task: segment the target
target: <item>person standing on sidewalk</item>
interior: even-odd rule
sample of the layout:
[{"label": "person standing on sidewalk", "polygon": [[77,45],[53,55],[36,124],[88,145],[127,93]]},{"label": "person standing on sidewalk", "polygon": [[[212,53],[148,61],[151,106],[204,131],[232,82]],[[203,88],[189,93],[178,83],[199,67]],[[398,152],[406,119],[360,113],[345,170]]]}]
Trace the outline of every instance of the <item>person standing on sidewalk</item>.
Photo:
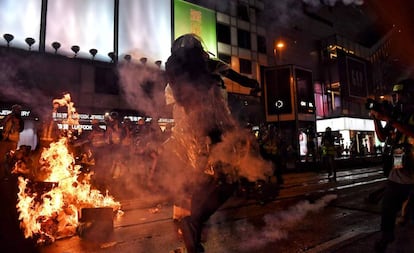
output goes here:
[{"label": "person standing on sidewalk", "polygon": [[336,154],[334,143],[335,140],[330,127],[327,127],[321,141],[322,149],[322,160],[324,168],[325,169],[327,170],[329,179],[334,179],[332,180],[336,181],[336,166],[334,163],[335,154]]},{"label": "person standing on sidewalk", "polygon": [[[391,135],[393,140],[391,144],[392,164],[383,198],[381,214],[381,238],[376,242],[374,247],[376,252],[385,252],[388,245],[394,241],[395,237],[395,227],[397,214],[401,210],[403,203],[407,200],[414,189],[414,106],[413,102],[414,94],[414,79],[406,79],[399,82],[393,86],[392,101],[392,107],[374,103],[370,111],[370,115],[374,120],[375,130],[380,140],[384,140]],[[387,121],[385,128],[381,123],[381,121]],[[389,131],[390,126],[393,131]]]}]

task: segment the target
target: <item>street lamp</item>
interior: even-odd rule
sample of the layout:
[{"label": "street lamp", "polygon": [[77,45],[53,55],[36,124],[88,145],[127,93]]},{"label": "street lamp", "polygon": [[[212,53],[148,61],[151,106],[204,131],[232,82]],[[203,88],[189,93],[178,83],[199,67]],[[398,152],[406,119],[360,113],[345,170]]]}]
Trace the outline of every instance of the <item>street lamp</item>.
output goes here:
[{"label": "street lamp", "polygon": [[130,62],[132,58],[130,54],[126,54],[124,57],[124,61],[125,60],[128,62]]},{"label": "street lamp", "polygon": [[[285,47],[285,43],[281,40],[275,40],[274,45],[274,54],[275,66],[277,66],[281,59],[281,52],[284,48]],[[281,131],[280,116],[282,108],[284,107],[284,104],[282,100],[277,100],[273,106],[275,106],[276,110],[278,126],[278,134],[280,137]],[[278,96],[280,96],[279,91],[278,83],[276,83],[276,87]],[[274,70],[277,71],[277,70],[278,69]]]},{"label": "street lamp", "polygon": [[25,41],[28,45],[29,47],[29,51],[31,51],[31,48],[34,43],[35,43],[35,39],[34,39],[30,37],[29,37],[25,39]]},{"label": "street lamp", "polygon": [[75,53],[74,58],[76,58],[79,51],[80,51],[80,47],[76,45],[73,45],[71,48],[71,50]]},{"label": "street lamp", "polygon": [[109,51],[108,56],[111,60],[111,63],[114,63],[115,61],[115,53],[114,52],[110,52]]},{"label": "street lamp", "polygon": [[278,65],[278,61],[279,63],[281,59],[281,53],[282,51],[285,47],[285,43],[283,41],[279,40],[277,41],[275,41],[274,46],[275,65]]},{"label": "street lamp", "polygon": [[93,61],[98,51],[97,49],[93,48],[89,50],[89,52],[92,56],[92,59]]},{"label": "street lamp", "polygon": [[146,65],[147,61],[147,58],[146,57],[142,57],[141,59],[140,57],[140,62],[144,65]]},{"label": "street lamp", "polygon": [[7,34],[7,33],[3,35],[3,37],[6,41],[7,43],[7,47],[11,46],[10,45],[10,43],[14,38],[15,37],[11,34]]},{"label": "street lamp", "polygon": [[157,60],[156,62],[155,60],[155,65],[159,68],[161,68],[162,61],[161,60]]},{"label": "street lamp", "polygon": [[59,42],[56,41],[52,43],[52,47],[54,48],[55,52],[56,55],[58,50],[61,46],[61,44]]}]

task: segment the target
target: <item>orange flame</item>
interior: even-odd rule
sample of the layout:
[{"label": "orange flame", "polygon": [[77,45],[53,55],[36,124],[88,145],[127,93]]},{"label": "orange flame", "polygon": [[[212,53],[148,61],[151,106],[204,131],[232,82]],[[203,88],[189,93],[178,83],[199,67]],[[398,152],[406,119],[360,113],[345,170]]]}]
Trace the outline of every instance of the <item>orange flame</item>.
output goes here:
[{"label": "orange flame", "polygon": [[71,100],[71,96],[69,93],[65,93],[62,98],[58,99],[53,99],[52,104],[53,102],[53,115],[55,115],[60,106],[61,107],[66,107],[67,109],[66,117],[68,117],[64,120],[62,120],[62,123],[67,130],[69,130],[69,134],[71,134],[71,127],[76,128],[80,133],[83,129],[76,126],[79,126],[79,114],[78,114],[73,102]]},{"label": "orange flame", "polygon": [[28,189],[29,180],[22,177],[18,180],[19,188],[17,208],[19,212],[19,219],[26,238],[31,237],[36,238],[38,243],[52,242],[56,239],[75,235],[78,224],[78,216],[81,209],[87,207],[112,207],[114,211],[120,210],[120,203],[115,201],[113,197],[108,195],[108,191],[104,196],[100,191],[93,189],[90,183],[90,177],[83,177],[80,180],[80,166],[75,164],[75,159],[68,151],[66,138],[62,138],[58,141],[50,144],[49,149],[44,149],[41,155],[41,161],[43,165],[41,169],[48,175],[44,182],[56,182],[53,188],[44,193],[34,192]]}]

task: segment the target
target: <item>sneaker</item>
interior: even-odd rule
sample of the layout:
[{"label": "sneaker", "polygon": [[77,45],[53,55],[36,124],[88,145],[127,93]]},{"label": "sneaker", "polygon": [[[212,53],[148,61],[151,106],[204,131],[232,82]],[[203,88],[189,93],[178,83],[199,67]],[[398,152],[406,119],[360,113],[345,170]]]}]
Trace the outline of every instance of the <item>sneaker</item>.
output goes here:
[{"label": "sneaker", "polygon": [[197,253],[204,253],[205,251],[205,250],[202,244],[200,243],[198,243],[196,247],[197,251]]}]

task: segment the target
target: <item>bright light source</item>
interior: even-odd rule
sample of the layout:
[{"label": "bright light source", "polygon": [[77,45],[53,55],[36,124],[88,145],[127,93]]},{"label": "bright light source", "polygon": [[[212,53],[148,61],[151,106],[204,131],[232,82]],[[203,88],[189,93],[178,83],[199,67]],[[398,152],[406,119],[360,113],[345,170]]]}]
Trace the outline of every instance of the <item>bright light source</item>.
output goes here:
[{"label": "bright light source", "polygon": [[276,42],[276,48],[280,49],[285,47],[285,44],[283,42],[279,41],[280,42]]}]

